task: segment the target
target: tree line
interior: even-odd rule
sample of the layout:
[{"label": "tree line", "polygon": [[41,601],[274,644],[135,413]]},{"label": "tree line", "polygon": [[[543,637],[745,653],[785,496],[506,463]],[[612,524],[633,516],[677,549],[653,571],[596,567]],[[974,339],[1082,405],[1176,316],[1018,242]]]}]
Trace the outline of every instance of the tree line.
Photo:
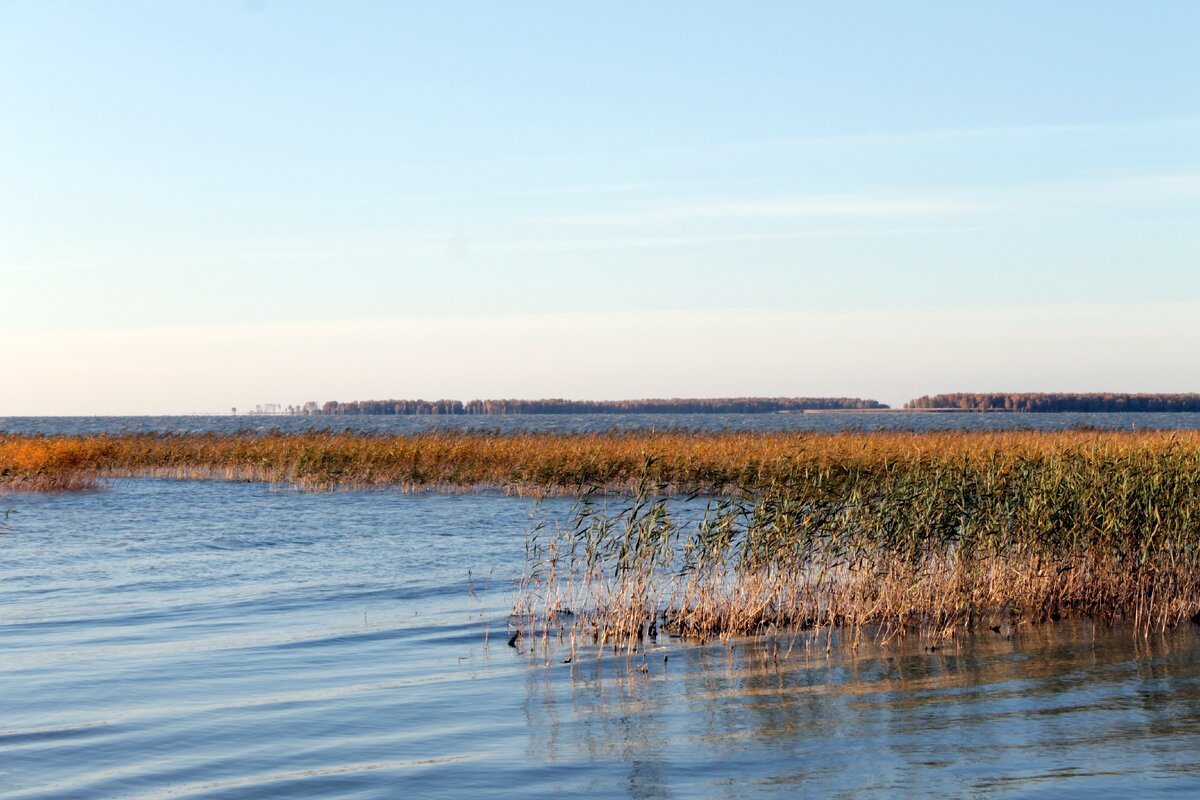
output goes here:
[{"label": "tree line", "polygon": [[682,398],[604,401],[553,399],[530,400],[512,399],[474,400],[465,403],[457,400],[405,400],[327,401],[321,407],[320,413],[330,415],[497,415],[520,414],[612,414],[635,413],[768,413],[784,411],[887,409],[886,405],[870,399],[793,397],[789,398]]},{"label": "tree line", "polygon": [[1200,394],[1190,393],[1162,394],[1100,393],[947,393],[916,398],[904,404],[905,409],[1037,412],[1200,412]]}]

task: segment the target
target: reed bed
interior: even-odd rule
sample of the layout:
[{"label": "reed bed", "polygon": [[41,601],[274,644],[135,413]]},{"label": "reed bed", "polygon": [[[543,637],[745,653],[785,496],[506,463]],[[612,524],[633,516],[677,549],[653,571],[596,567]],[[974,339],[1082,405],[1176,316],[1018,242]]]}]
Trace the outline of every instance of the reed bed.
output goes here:
[{"label": "reed bed", "polygon": [[532,536],[517,606],[518,619],[546,623],[574,641],[635,643],[661,628],[700,638],[754,633],[787,627],[918,628],[951,634],[984,626],[1008,633],[1021,625],[1075,614],[1131,622],[1141,630],[1162,629],[1200,614],[1200,432],[1109,432],[1083,430],[1063,432],[690,433],[677,431],[588,434],[514,434],[441,432],[389,437],[352,434],[232,435],[0,436],[0,490],[59,491],[92,487],[110,478],[144,476],[272,482],[314,491],[382,487],[463,491],[486,487],[521,494],[574,494],[583,497],[574,524]]},{"label": "reed bed", "polygon": [[647,479],[667,493],[699,492],[727,496],[747,487],[762,487],[806,469],[842,469],[852,472],[874,472],[919,464],[951,464],[962,458],[995,462],[998,468],[1074,455],[1119,459],[1130,453],[1186,452],[1200,450],[1200,432],[1081,432],[855,432],[841,433],[634,431],[583,434],[439,432],[402,436],[379,436],[344,433],[201,435],[151,434],[76,436],[29,436],[0,434],[0,490],[55,491],[89,488],[111,477],[162,477],[270,482],[313,491],[389,487],[406,489],[467,490],[486,487],[524,494],[578,494],[592,486],[631,492]]},{"label": "reed bed", "polygon": [[794,459],[727,497],[708,499],[698,520],[686,502],[668,500],[654,481],[651,463],[634,498],[613,506],[585,496],[570,526],[550,532],[537,528],[529,544],[529,562],[517,601],[517,620],[548,635],[632,649],[659,630],[704,639],[792,629],[833,628],[872,629],[886,636],[914,630],[947,637],[988,629],[1009,637],[1022,625],[1076,616],[1129,623],[1142,633],[1200,619],[1200,449],[1195,436],[1079,434],[914,437],[907,448],[865,442],[865,451],[836,450],[847,458]]}]

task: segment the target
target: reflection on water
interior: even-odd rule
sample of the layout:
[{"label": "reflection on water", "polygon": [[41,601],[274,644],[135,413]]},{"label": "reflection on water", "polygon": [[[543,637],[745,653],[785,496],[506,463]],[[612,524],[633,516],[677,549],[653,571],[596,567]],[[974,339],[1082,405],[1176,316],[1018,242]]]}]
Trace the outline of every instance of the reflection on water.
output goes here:
[{"label": "reflection on water", "polygon": [[[0,798],[247,798],[544,797],[694,798],[965,796],[974,797],[1159,797],[1200,795],[1200,638],[1193,627],[1149,638],[1080,621],[1018,628],[1012,640],[987,632],[946,647],[915,637],[831,647],[806,635],[698,645],[663,639],[633,657],[581,652],[568,664],[564,650],[506,646],[506,619],[532,505],[524,499],[496,496],[407,495],[388,491],[309,495],[252,485],[145,480],[115,481],[108,491],[12,498],[14,533],[0,541]],[[571,501],[549,500],[544,514],[567,516]]]},{"label": "reflection on water", "polygon": [[631,659],[584,660],[567,668],[532,670],[527,680],[525,710],[530,740],[527,757],[565,764],[609,762],[609,792],[631,797],[809,795],[817,797],[917,796],[929,793],[953,796],[1151,796],[1200,791],[1200,642],[1192,629],[1148,638],[1079,621],[1024,629],[1011,642],[991,633],[933,650],[915,637],[882,647],[871,641],[827,653],[821,643],[760,638],[726,646],[668,647]]}]

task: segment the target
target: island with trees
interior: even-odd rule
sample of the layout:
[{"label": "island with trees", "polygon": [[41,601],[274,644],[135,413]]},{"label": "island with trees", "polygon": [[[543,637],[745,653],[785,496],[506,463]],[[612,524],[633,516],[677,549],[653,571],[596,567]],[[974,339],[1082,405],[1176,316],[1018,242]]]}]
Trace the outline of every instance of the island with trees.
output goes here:
[{"label": "island with trees", "polygon": [[904,404],[904,410],[1002,412],[1200,412],[1200,393],[1159,394],[1139,393],[980,393],[960,392],[918,397]]},{"label": "island with trees", "polygon": [[473,400],[466,402],[455,400],[405,400],[327,401],[316,411],[315,404],[306,404],[299,413],[318,413],[328,415],[463,415],[668,413],[675,414],[800,412],[818,410],[883,410],[889,407],[874,400],[857,398],[797,397],[743,397],[739,398],[678,398],[601,401],[554,399],[525,400],[514,399]]}]

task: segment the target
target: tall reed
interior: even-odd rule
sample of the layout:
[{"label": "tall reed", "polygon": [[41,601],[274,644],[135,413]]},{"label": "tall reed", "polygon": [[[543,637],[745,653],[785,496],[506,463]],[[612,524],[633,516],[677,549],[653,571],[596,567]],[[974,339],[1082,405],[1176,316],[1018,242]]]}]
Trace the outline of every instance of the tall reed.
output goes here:
[{"label": "tall reed", "polygon": [[946,634],[988,626],[1008,633],[1014,626],[1072,615],[1128,621],[1141,630],[1164,629],[1200,613],[1200,452],[1192,442],[1163,441],[1122,448],[1099,437],[1067,450],[1022,452],[914,449],[898,459],[793,464],[724,498],[710,499],[701,520],[682,525],[644,481],[640,493],[606,519],[587,506],[547,550],[582,546],[587,558],[557,573],[572,595],[573,631],[600,641],[635,637],[649,625],[700,638],[747,634],[786,627],[880,627],[891,632],[918,628]]},{"label": "tall reed", "polygon": [[632,492],[644,477],[672,492],[698,491],[726,496],[746,487],[761,487],[801,469],[859,470],[908,469],[911,463],[950,464],[965,454],[1007,465],[1019,459],[1048,458],[1102,450],[1114,459],[1139,451],[1200,450],[1200,432],[952,432],[792,433],[649,431],[562,434],[453,432],[443,431],[404,436],[312,432],[303,434],[28,436],[0,434],[0,489],[57,490],[86,487],[109,478],[152,476],[198,479],[249,480],[287,484],[310,490],[349,489],[388,486],[410,489],[463,490],[489,486],[516,493],[577,494],[593,484]]}]

